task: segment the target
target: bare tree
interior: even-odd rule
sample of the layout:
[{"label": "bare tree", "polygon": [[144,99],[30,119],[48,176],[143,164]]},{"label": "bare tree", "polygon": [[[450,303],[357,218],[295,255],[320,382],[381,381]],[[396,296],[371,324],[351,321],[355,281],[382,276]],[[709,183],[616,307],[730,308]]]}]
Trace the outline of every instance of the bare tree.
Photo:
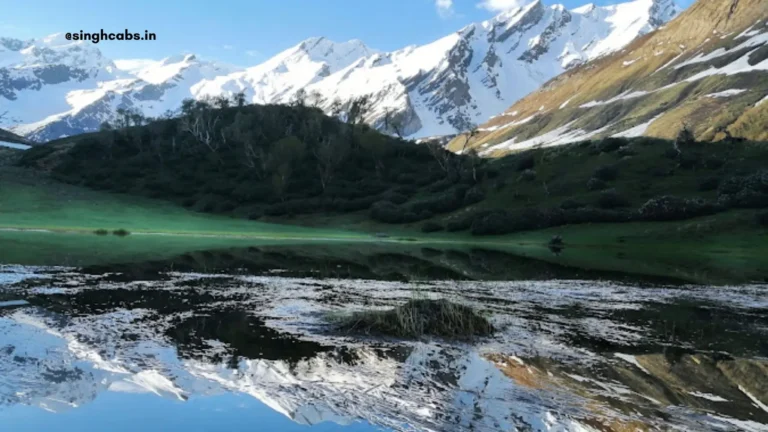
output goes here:
[{"label": "bare tree", "polygon": [[461,154],[469,160],[472,171],[473,180],[477,183],[477,168],[481,161],[477,149],[469,147],[472,139],[479,134],[478,126],[474,123],[470,123],[467,132],[464,133],[465,140],[461,152]]},{"label": "bare tree", "polygon": [[384,121],[384,125],[385,131],[393,130],[397,136],[401,139],[403,138],[404,116],[403,112],[395,112],[391,109],[387,109],[385,112]]},{"label": "bare tree", "polygon": [[691,144],[695,143],[695,136],[686,122],[683,122],[680,130],[677,135],[675,140],[673,143],[674,148],[677,152],[679,156],[682,152],[681,145],[684,147]]},{"label": "bare tree", "polygon": [[347,112],[347,123],[354,125],[364,122],[365,118],[369,112],[372,106],[372,99],[370,95],[362,95],[351,100]]},{"label": "bare tree", "polygon": [[253,169],[259,179],[263,179],[266,175],[268,166],[267,157],[267,153],[263,146],[258,145],[259,141],[265,141],[266,139],[257,116],[253,114],[246,114],[242,112],[238,112],[235,117],[233,122],[224,129],[224,134],[243,146],[243,153],[244,157],[242,163],[249,168]]},{"label": "bare tree", "polygon": [[312,107],[321,109],[326,103],[326,98],[319,91],[315,90],[309,94],[308,99],[309,105]]},{"label": "bare tree", "polygon": [[451,153],[444,148],[438,141],[432,141],[425,144],[429,151],[432,156],[441,168],[445,173],[449,173],[451,169],[450,164],[451,157]]},{"label": "bare tree", "polygon": [[220,122],[220,116],[204,101],[197,101],[192,108],[188,110],[187,114],[183,116],[180,122],[180,129],[192,135],[195,140],[206,147],[211,153],[217,153],[222,142],[219,139],[225,140],[225,136],[218,127]]},{"label": "bare tree", "polygon": [[337,98],[331,103],[330,110],[332,116],[336,118],[340,118],[343,111],[343,103]]},{"label": "bare tree", "polygon": [[240,107],[242,107],[246,105],[246,97],[244,92],[242,91],[241,91],[234,94],[232,100],[235,106]]},{"label": "bare tree", "polygon": [[214,98],[212,102],[215,107],[218,108],[222,109],[230,107],[230,101],[227,97],[223,95],[219,95]]},{"label": "bare tree", "polygon": [[140,126],[144,124],[147,120],[139,111],[131,109],[130,111],[129,109],[129,115],[130,121],[133,126]]},{"label": "bare tree", "polygon": [[278,166],[275,170],[272,176],[272,184],[275,194],[283,201],[285,201],[285,193],[289,184],[290,178],[292,174],[293,170],[291,165],[287,164],[283,164]]},{"label": "bare tree", "polygon": [[257,178],[262,179],[265,177],[268,167],[268,157],[263,147],[255,145],[252,141],[246,141],[244,144],[244,153],[245,157],[243,163],[250,168],[253,169],[256,174]]},{"label": "bare tree", "polygon": [[290,105],[296,107],[302,107],[306,106],[307,94],[306,90],[303,88],[301,88],[295,92],[290,101]]},{"label": "bare tree", "polygon": [[276,194],[281,200],[285,201],[285,193],[290,183],[294,168],[295,163],[303,157],[305,152],[305,144],[294,136],[288,136],[272,144],[270,152],[268,165],[273,168],[272,177],[272,184]]},{"label": "bare tree", "polygon": [[384,136],[379,134],[374,134],[361,141],[360,146],[364,149],[364,153],[368,156],[372,158],[377,175],[380,179],[384,177],[385,161],[386,157],[392,150],[391,143],[387,142]]},{"label": "bare tree", "polygon": [[313,149],[313,153],[317,161],[319,177],[322,189],[325,190],[335,174],[338,166],[343,162],[347,155],[349,149],[345,140],[338,139],[338,137],[332,135],[326,138],[321,139]]}]

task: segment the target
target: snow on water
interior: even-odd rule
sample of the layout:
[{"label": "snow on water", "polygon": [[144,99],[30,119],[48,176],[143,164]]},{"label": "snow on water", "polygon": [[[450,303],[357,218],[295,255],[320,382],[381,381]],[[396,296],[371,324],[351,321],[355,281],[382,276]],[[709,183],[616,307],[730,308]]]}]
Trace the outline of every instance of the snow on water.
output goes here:
[{"label": "snow on water", "polygon": [[22,144],[8,142],[0,140],[0,147],[4,147],[22,150],[26,150],[32,147],[31,146]]},{"label": "snow on water", "polygon": [[30,304],[27,301],[23,300],[11,300],[9,301],[0,301],[0,308],[7,307],[22,306]]},{"label": "snow on water", "polygon": [[[636,400],[651,399],[654,412],[665,409],[660,403],[580,367],[614,360],[567,341],[572,333],[606,340],[612,345],[658,344],[659,349],[670,342],[666,334],[656,341],[650,329],[622,321],[621,309],[638,313],[649,306],[706,301],[723,308],[758,309],[768,306],[762,286],[727,287],[663,286],[639,286],[601,281],[518,281],[512,282],[424,281],[417,284],[361,280],[327,279],[316,280],[268,276],[237,276],[170,273],[168,280],[117,283],[60,269],[34,291],[35,304],[0,316],[0,350],[12,348],[14,356],[0,356],[0,406],[30,405],[53,412],[73,410],[96,399],[102,392],[151,394],[175,400],[230,392],[251,396],[297,422],[312,425],[328,420],[342,425],[361,419],[398,430],[409,426],[417,430],[514,430],[524,424],[535,430],[588,430],[594,420],[640,416],[646,406]],[[449,298],[485,311],[501,330],[498,335],[473,347],[429,342],[412,342],[372,347],[366,342],[316,331],[328,313],[387,308],[413,298],[415,287],[423,298]],[[234,359],[228,344],[214,339],[218,334],[217,311],[243,311],[233,323],[222,321],[223,334],[229,334],[228,325],[249,324],[247,317],[263,319],[269,328],[282,331],[279,346],[291,348],[290,333],[306,344],[325,343],[327,347],[294,360],[275,358],[279,351],[260,358],[253,353]],[[670,409],[660,429],[680,425],[689,430],[705,430],[723,422],[760,425],[722,416],[702,422],[701,415]],[[89,290],[141,290],[134,307],[129,295],[110,305],[108,296],[96,295],[93,312],[88,313]],[[539,385],[503,372],[501,365],[526,376],[545,370],[548,381]],[[632,411],[614,412],[609,404],[596,409],[590,394],[602,401],[615,399],[625,406],[632,401]],[[45,277],[46,269],[1,268],[0,279],[36,272]],[[162,306],[171,294],[181,310],[168,313],[143,308],[149,305]],[[579,366],[578,372],[563,373],[555,368],[543,369],[548,363]],[[193,326],[195,333],[176,325],[192,318],[204,318],[204,325]],[[191,282],[205,282],[206,301],[201,304]],[[640,367],[637,357],[617,353],[607,355]],[[186,347],[184,342],[209,333],[200,346]],[[559,377],[587,386],[573,392]],[[11,294],[25,294],[27,289],[6,289]],[[77,303],[80,312],[68,311],[68,305]],[[579,317],[557,312],[579,310]],[[488,360],[495,353],[503,356],[499,362]],[[344,352],[327,351],[333,346],[344,347]],[[77,296],[77,302],[66,302],[66,296]],[[540,357],[548,359],[544,366],[535,362]],[[54,294],[49,311],[47,293]],[[266,336],[258,345],[270,346]]]}]

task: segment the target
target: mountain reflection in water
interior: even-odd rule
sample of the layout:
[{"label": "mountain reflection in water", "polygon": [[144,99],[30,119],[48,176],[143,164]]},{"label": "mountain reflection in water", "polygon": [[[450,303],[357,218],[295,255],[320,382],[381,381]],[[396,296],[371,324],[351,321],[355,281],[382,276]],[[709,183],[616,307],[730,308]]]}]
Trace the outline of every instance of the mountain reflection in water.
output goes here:
[{"label": "mountain reflection in water", "polygon": [[[231,271],[225,274],[192,273],[176,264],[175,272],[161,266],[86,269],[0,267],[0,423],[14,430],[76,429],[117,430],[140,411],[142,419],[130,430],[241,430],[248,429],[287,430],[304,424],[320,430],[412,429],[417,430],[768,430],[768,300],[764,286],[712,287],[579,280],[465,281],[432,279],[417,282],[309,277],[309,263],[281,272]],[[501,331],[472,345],[433,341],[362,340],[330,331],[325,315],[398,305],[416,296],[449,298],[472,306],[488,316]]]}]

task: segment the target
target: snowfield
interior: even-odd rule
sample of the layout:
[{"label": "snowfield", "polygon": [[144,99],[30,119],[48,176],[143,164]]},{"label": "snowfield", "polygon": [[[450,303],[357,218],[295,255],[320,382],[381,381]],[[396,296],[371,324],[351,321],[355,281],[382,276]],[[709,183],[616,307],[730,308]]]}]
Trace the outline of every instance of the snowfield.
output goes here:
[{"label": "snowfield", "polygon": [[328,112],[334,99],[343,102],[365,95],[372,96],[373,108],[365,120],[381,129],[387,111],[399,116],[406,136],[413,138],[450,135],[487,120],[565,70],[620,49],[638,36],[652,31],[679,14],[680,8],[671,0],[636,0],[609,6],[588,5],[570,10],[561,5],[548,6],[538,1],[502,13],[486,21],[471,24],[450,35],[423,46],[410,46],[391,52],[380,52],[357,40],[339,43],[320,37],[308,39],[258,65],[242,69],[186,54],[162,59],[106,59],[92,43],[65,41],[61,34],[30,41],[0,39],[0,77],[5,71],[19,86],[0,81],[0,110],[12,113],[1,126],[39,142],[98,129],[102,122],[112,120],[118,108],[133,108],[152,118],[179,109],[182,99],[245,93],[250,103],[288,103],[299,90],[322,96],[315,103]]}]

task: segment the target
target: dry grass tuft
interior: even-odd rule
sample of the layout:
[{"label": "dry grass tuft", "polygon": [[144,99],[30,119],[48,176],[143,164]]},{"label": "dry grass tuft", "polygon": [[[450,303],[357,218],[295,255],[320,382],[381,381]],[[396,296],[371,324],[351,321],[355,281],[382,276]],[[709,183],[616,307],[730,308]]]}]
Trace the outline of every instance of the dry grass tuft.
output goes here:
[{"label": "dry grass tuft", "polygon": [[487,336],[493,333],[495,329],[486,318],[480,315],[472,308],[445,300],[418,299],[409,301],[403,305],[390,310],[358,312],[338,320],[340,330],[352,333],[370,334],[403,338],[418,338],[429,335],[453,339],[470,339],[476,336]]}]

